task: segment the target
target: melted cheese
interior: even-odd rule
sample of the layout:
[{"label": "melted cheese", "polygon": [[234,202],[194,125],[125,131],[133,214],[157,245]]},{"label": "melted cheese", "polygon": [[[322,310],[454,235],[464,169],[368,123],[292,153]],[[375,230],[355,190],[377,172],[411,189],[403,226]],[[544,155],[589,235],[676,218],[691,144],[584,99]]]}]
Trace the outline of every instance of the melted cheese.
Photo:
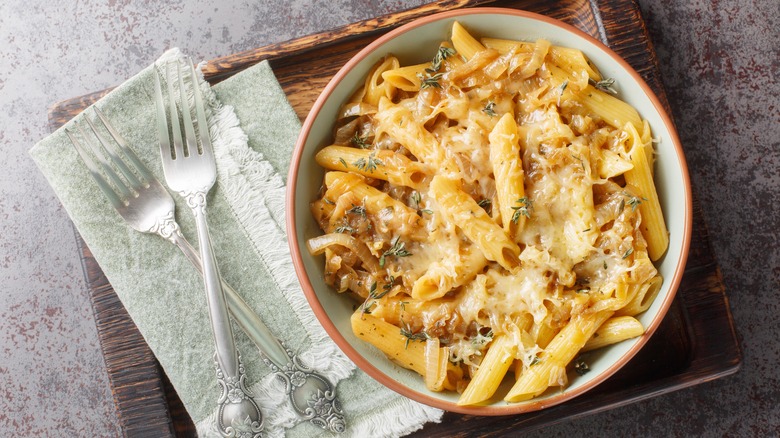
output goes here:
[{"label": "melted cheese", "polygon": [[[451,70],[446,62],[436,85],[414,92],[398,90],[381,98],[375,114],[363,115],[368,131],[357,133],[373,139],[372,148],[394,151],[420,163],[422,168],[459,182],[463,191],[490,212],[490,220],[502,225],[496,192],[497,184],[490,159],[489,134],[504,113],[512,114],[518,128],[519,163],[523,165],[527,213],[521,232],[509,238],[521,249],[516,267],[489,262],[479,251],[478,240],[453,224],[469,221],[475,212],[464,208],[448,215],[427,192],[434,174],[428,175],[415,192],[380,181],[368,182],[418,212],[419,221],[403,220],[404,227],[419,227],[421,234],[398,228],[398,209],[381,209],[379,214],[367,217],[374,227],[354,227],[384,265],[382,272],[373,273],[376,284],[391,282],[393,293],[378,299],[377,313],[391,323],[438,335],[442,344],[448,346],[453,360],[477,367],[492,333],[510,336],[518,347],[515,356],[527,368],[545,345],[538,333],[560,328],[573,316],[601,306],[619,306],[629,283],[644,283],[657,274],[645,254],[646,244],[638,231],[641,220],[631,189],[622,186],[622,174],[633,167],[626,153],[626,134],[587,110],[583,101],[591,71],[568,71],[552,62],[543,43],[530,52],[486,56],[482,68],[477,55],[468,62],[469,75]],[[551,375],[554,385],[565,382],[565,369]],[[391,252],[402,236],[405,253]]]}]

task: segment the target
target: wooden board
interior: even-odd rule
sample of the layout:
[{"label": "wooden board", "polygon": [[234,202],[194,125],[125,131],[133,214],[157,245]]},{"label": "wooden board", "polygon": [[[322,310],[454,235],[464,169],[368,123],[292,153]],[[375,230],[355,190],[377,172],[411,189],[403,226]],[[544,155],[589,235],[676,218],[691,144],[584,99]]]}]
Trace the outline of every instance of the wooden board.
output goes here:
[{"label": "wooden board", "polygon": [[[628,365],[608,380],[584,396],[542,411],[508,417],[478,417],[447,413],[442,424],[429,424],[415,436],[470,436],[478,432],[481,436],[513,434],[616,407],[728,375],[738,370],[741,356],[720,271],[713,257],[699,203],[694,199],[694,232],[689,259],[678,295],[658,331]],[[416,18],[445,10],[478,6],[492,6],[525,9],[565,21],[609,45],[642,75],[668,110],[668,103],[662,84],[655,54],[638,7],[633,0],[530,0],[510,1],[461,0],[441,1],[406,11],[353,24],[329,31],[209,61],[203,72],[211,83],[216,83],[264,59],[269,61],[297,114],[303,119],[321,90],[338,69],[355,53],[382,33]],[[126,436],[194,436],[194,427],[176,394],[83,241],[77,235],[83,266],[90,290],[96,323],[122,430]],[[55,130],[109,91],[105,90],[54,104],[49,111],[50,128]],[[308,69],[313,56],[317,57],[318,70]]]}]

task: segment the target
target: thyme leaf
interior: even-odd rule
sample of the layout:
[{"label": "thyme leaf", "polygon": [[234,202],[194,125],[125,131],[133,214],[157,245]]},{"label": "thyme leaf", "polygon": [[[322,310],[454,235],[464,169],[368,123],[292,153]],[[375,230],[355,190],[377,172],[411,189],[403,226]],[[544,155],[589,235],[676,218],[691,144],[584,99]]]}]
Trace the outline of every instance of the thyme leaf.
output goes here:
[{"label": "thyme leaf", "polygon": [[439,82],[443,74],[441,73],[423,75],[418,73],[418,77],[421,82],[420,88],[423,89],[434,87],[435,88],[441,88],[441,84]]},{"label": "thyme leaf", "polygon": [[427,72],[432,74],[438,72],[441,68],[442,62],[447,58],[455,54],[456,52],[453,48],[445,47],[441,46],[438,50],[433,59],[431,63],[431,67],[425,69]]},{"label": "thyme leaf", "polygon": [[361,306],[361,313],[371,313],[372,309],[376,305],[376,301],[380,299],[386,295],[392,288],[392,282],[394,281],[394,277],[390,276],[390,282],[384,285],[383,285],[381,293],[377,291],[377,282],[373,282],[370,288],[368,296],[364,302]]},{"label": "thyme leaf", "polygon": [[583,360],[578,358],[575,362],[574,367],[575,372],[579,375],[581,376],[589,372],[591,370],[590,369],[587,363]]},{"label": "thyme leaf", "polygon": [[362,205],[354,205],[353,203],[353,207],[346,211],[347,214],[355,214],[360,216],[364,218],[366,217],[366,210],[364,206]]},{"label": "thyme leaf", "polygon": [[364,170],[372,174],[376,169],[378,165],[385,165],[381,160],[376,158],[373,152],[369,154],[368,158],[360,158],[353,163],[359,170]]},{"label": "thyme leaf", "polygon": [[630,248],[622,255],[622,259],[625,259],[629,257],[633,252],[633,248],[634,247]]},{"label": "thyme leaf", "polygon": [[522,197],[515,202],[520,205],[511,207],[512,210],[514,210],[511,221],[516,224],[519,222],[521,216],[526,216],[524,217],[530,218],[530,208],[532,207],[532,203],[530,199],[526,197]]},{"label": "thyme leaf", "polygon": [[351,139],[350,138],[350,143],[357,147],[358,147],[362,149],[366,149],[371,145],[368,141],[369,136],[361,137],[357,131]]},{"label": "thyme leaf", "polygon": [[424,341],[430,338],[430,337],[425,331],[421,331],[416,333],[413,333],[408,323],[404,323],[404,326],[400,329],[400,333],[407,338],[405,344],[405,348],[407,348],[410,341],[416,340],[419,341]]},{"label": "thyme leaf", "polygon": [[380,257],[379,262],[380,268],[384,268],[386,260],[386,257],[390,256],[401,257],[406,257],[412,255],[405,247],[405,243],[400,241],[400,235],[391,241],[391,247],[383,253]]},{"label": "thyme leaf", "polygon": [[495,107],[495,102],[489,101],[483,109],[482,111],[488,115],[488,116],[493,117],[497,116],[497,114],[494,109]]},{"label": "thyme leaf", "polygon": [[596,81],[592,79],[589,79],[589,83],[595,87],[595,88],[613,95],[617,95],[617,90],[615,87],[616,82],[614,78],[607,78],[599,81]]},{"label": "thyme leaf", "polygon": [[336,228],[335,231],[337,233],[344,233],[351,234],[355,232],[355,229],[349,225],[347,223]]},{"label": "thyme leaf", "polygon": [[633,213],[643,201],[647,201],[647,199],[643,197],[631,196],[630,196],[627,202],[627,203],[631,207]]}]

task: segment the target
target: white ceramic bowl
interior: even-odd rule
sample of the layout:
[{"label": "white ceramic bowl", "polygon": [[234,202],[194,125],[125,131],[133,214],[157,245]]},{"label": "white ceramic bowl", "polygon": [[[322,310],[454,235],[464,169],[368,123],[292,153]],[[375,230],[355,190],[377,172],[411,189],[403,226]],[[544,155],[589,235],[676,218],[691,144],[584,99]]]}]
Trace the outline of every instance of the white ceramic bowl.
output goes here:
[{"label": "white ceramic bowl", "polygon": [[[416,401],[446,410],[477,415],[508,415],[536,410],[557,404],[584,393],[612,375],[635,355],[660,324],[673,299],[682,277],[690,241],[692,212],[690,186],[684,155],[672,122],[649,87],[629,65],[603,44],[567,24],[539,15],[511,9],[477,8],[438,14],[419,19],[382,36],[355,55],[333,78],[316,101],[305,122],[295,149],[288,181],[287,228],[294,265],[304,292],[315,314],[329,335],[358,367],[386,386]],[[323,282],[323,260],[307,253],[306,240],[322,233],[310,214],[309,205],[317,196],[325,172],[314,162],[314,154],[332,140],[332,129],[340,106],[360,85],[371,67],[386,54],[393,53],[405,66],[431,60],[439,42],[448,37],[452,24],[456,19],[475,35],[533,41],[542,37],[557,45],[579,49],[598,67],[604,77],[614,77],[620,88],[620,97],[638,109],[641,116],[649,121],[657,140],[656,183],[670,236],[670,244],[666,255],[656,264],[665,281],[652,307],[637,317],[647,329],[646,335],[599,350],[590,359],[590,373],[572,379],[565,388],[526,402],[508,404],[499,399],[490,404],[477,406],[456,406],[458,394],[450,392],[435,393],[427,390],[420,375],[393,364],[374,348],[353,336],[350,325],[350,317],[355,303],[346,296],[339,295]]]}]

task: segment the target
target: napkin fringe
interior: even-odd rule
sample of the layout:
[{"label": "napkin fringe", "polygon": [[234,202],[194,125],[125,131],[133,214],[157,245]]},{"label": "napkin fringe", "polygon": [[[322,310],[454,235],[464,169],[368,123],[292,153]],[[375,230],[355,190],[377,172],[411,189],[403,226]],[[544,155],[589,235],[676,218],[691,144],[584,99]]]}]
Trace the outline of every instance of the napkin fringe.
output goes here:
[{"label": "napkin fringe", "polygon": [[349,436],[356,437],[399,437],[407,435],[420,429],[428,422],[440,423],[443,411],[413,402],[403,398],[397,398],[394,402],[380,406],[381,412],[373,412],[367,413],[349,425]]}]

